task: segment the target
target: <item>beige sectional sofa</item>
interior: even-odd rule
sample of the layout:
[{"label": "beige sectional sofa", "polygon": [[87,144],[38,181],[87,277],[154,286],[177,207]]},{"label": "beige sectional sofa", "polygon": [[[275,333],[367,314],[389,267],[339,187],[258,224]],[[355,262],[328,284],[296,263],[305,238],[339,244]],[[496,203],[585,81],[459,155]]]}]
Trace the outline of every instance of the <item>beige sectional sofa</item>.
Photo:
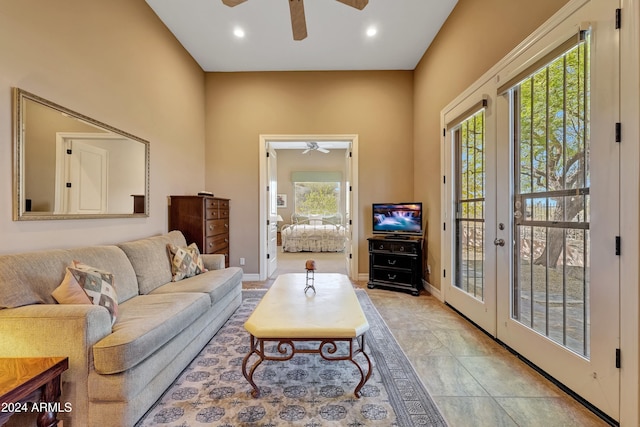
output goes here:
[{"label": "beige sectional sofa", "polygon": [[[0,357],[69,356],[69,370],[62,375],[62,402],[71,402],[72,412],[60,414],[66,427],[105,426],[132,426],[147,411],[225,322],[240,304],[242,270],[236,267],[224,268],[224,255],[202,255],[208,272],[173,283],[167,243],[186,247],[185,237],[179,231],[173,231],[167,234],[110,246],[97,246],[65,250],[50,250],[0,256]],[[113,274],[118,303],[118,316],[112,328],[108,309],[97,305],[57,304],[50,294],[64,279],[66,268],[74,259]],[[14,415],[7,425],[33,425],[24,416]]]}]

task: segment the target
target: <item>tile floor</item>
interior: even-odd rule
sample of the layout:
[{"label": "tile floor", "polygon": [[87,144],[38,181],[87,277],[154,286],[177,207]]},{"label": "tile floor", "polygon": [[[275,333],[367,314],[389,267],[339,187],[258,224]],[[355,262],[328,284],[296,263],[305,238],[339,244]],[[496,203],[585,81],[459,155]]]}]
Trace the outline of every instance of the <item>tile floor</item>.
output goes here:
[{"label": "tile floor", "polygon": [[[407,355],[450,426],[542,426],[546,427],[563,426],[606,426],[606,423],[478,329],[454,311],[424,291],[417,297],[399,292],[378,289],[368,290],[365,282],[358,282],[357,286],[366,289],[371,299]],[[267,288],[271,282],[243,282],[244,288]]]}]

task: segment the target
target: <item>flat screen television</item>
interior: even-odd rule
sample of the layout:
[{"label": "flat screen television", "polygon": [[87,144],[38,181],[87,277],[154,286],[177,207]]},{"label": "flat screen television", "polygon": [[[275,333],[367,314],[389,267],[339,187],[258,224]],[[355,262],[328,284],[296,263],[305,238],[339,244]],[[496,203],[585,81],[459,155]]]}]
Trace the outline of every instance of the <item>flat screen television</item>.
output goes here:
[{"label": "flat screen television", "polygon": [[373,203],[372,208],[373,217],[372,220],[374,234],[385,234],[391,236],[421,236],[423,232],[422,223],[422,202],[411,202],[409,203]]}]

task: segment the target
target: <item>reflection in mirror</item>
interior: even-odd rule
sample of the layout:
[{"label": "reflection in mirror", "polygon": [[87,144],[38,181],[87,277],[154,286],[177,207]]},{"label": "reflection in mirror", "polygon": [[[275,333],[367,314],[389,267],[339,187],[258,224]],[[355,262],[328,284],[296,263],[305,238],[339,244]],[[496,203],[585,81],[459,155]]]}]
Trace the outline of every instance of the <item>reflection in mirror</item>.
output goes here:
[{"label": "reflection in mirror", "polygon": [[149,196],[149,142],[72,111],[15,87],[14,97],[14,220],[70,219],[87,218],[148,216]]}]

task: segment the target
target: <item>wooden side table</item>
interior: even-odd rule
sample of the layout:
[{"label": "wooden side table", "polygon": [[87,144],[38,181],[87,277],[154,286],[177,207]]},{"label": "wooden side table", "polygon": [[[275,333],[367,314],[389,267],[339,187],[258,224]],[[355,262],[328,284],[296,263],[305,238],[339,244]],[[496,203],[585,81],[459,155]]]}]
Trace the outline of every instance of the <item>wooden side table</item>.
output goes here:
[{"label": "wooden side table", "polygon": [[[31,358],[0,358],[0,421],[0,426],[11,414],[21,412],[38,412],[37,427],[53,427],[58,425],[57,413],[61,410],[72,410],[64,405],[60,405],[59,400],[61,392],[60,383],[61,374],[68,369],[68,357],[35,357]],[[34,395],[40,389],[40,402],[23,402],[27,398]]]}]

